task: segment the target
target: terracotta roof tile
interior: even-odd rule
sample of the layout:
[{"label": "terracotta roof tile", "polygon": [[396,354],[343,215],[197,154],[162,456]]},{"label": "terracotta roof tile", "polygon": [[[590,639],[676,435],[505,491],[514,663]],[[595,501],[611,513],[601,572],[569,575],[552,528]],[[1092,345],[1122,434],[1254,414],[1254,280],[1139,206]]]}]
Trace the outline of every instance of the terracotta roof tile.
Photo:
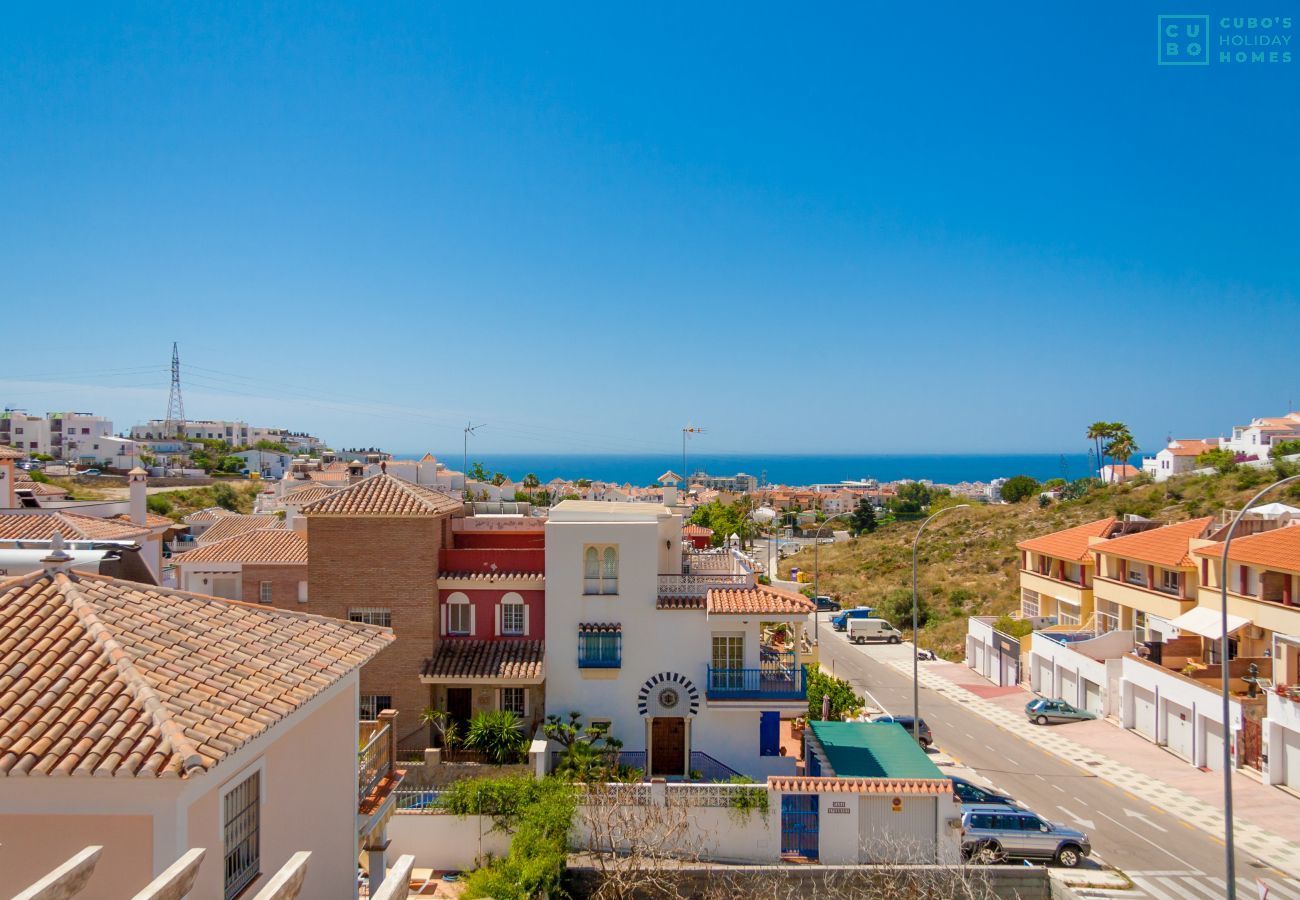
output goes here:
[{"label": "terracotta roof tile", "polygon": [[173,556],[173,563],[211,562],[272,563],[304,563],[308,562],[307,539],[300,533],[289,529],[277,528],[250,531],[212,543],[206,543],[196,549]]},{"label": "terracotta roof tile", "polygon": [[713,529],[696,524],[688,524],[682,528],[683,535],[690,536],[695,536],[706,537],[714,535]]},{"label": "terracotta roof tile", "polygon": [[657,598],[656,609],[663,610],[701,610],[706,608],[706,601],[704,596],[661,596]]},{"label": "terracotta roof tile", "polygon": [[200,524],[208,522],[213,522],[217,519],[237,514],[221,507],[208,507],[189,514],[183,517],[183,521],[189,524]]},{"label": "terracotta roof tile", "polygon": [[804,794],[813,793],[834,793],[900,795],[951,795],[952,789],[950,779],[904,779],[858,778],[780,776],[768,776],[768,789],[784,793]]},{"label": "terracotta roof tile", "polygon": [[[154,513],[146,512],[146,522],[144,527],[151,528],[174,528],[183,527],[168,517]],[[134,524],[129,514],[120,514],[113,517],[113,520],[130,524]]]},{"label": "terracotta roof tile", "polygon": [[514,680],[540,683],[544,676],[544,642],[539,640],[463,640],[451,639],[440,642],[434,657],[425,661],[421,674],[423,678],[434,680],[467,679],[494,681]]},{"label": "terracotta roof tile", "polygon": [[[1230,561],[1295,572],[1300,572],[1300,525],[1290,525],[1253,535],[1233,539],[1229,552]],[[1194,555],[1219,559],[1222,555],[1222,543],[1199,548],[1193,551]]]},{"label": "terracotta roof tile", "polygon": [[80,573],[39,572],[0,582],[0,777],[82,775],[181,777],[210,769],[251,739],[373,657],[394,639],[389,630]]},{"label": "terracotta roof tile", "polygon": [[454,579],[474,581],[482,581],[485,585],[500,581],[524,579],[534,579],[544,581],[544,573],[539,572],[535,573],[529,572],[523,573],[499,571],[469,571],[463,572],[445,571],[439,573],[438,577],[442,579]]},{"label": "terracotta roof tile", "polygon": [[289,491],[279,498],[277,502],[284,504],[293,504],[301,506],[330,496],[341,488],[332,485],[312,483]]},{"label": "terracotta roof tile", "polygon": [[0,539],[17,540],[21,539],[48,540],[57,532],[66,539],[87,540],[110,540],[127,541],[140,539],[150,533],[146,527],[70,512],[44,512],[46,513],[0,515]]},{"label": "terracotta roof tile", "polygon": [[282,528],[284,523],[279,516],[266,514],[252,515],[236,514],[219,518],[200,535],[196,538],[196,542],[201,545],[211,544],[255,530]]},{"label": "terracotta roof tile", "polygon": [[1218,443],[1201,440],[1179,440],[1171,443],[1166,449],[1174,456],[1188,456],[1195,457],[1208,451],[1218,449]]},{"label": "terracotta roof tile", "polygon": [[44,496],[57,497],[65,497],[68,491],[64,488],[51,484],[16,478],[14,485],[15,490],[21,490],[30,491],[33,496],[38,497]]},{"label": "terracotta roof tile", "polygon": [[1117,522],[1115,516],[1103,519],[1022,541],[1015,545],[1020,549],[1040,553],[1053,557],[1070,561],[1092,561],[1089,549],[1089,538],[1104,537],[1109,534]]},{"label": "terracotta roof tile", "polygon": [[7,445],[0,445],[0,459],[24,459],[27,455],[24,451],[16,449]]},{"label": "terracotta roof tile", "polygon": [[816,604],[804,595],[765,585],[758,585],[752,589],[736,590],[710,589],[706,596],[706,607],[710,615],[723,614],[784,614],[803,615],[813,612]]},{"label": "terracotta roof tile", "polygon": [[1104,553],[1148,563],[1173,567],[1179,567],[1193,565],[1189,552],[1189,540],[1203,536],[1214,517],[1203,517],[1109,540],[1091,547],[1094,552]]},{"label": "terracotta roof tile", "polygon": [[464,509],[463,501],[450,495],[385,474],[377,474],[366,478],[327,497],[303,507],[302,512],[309,516],[381,516],[385,517],[446,516]]}]

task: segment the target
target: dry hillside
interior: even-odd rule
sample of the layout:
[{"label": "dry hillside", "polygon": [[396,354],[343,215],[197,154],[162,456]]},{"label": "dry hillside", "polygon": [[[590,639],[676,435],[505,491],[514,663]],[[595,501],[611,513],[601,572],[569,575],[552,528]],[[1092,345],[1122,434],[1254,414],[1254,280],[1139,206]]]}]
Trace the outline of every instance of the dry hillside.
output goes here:
[{"label": "dry hillside", "polygon": [[[1141,483],[1098,488],[1080,500],[1053,504],[1042,509],[1035,501],[1013,505],[977,506],[948,514],[931,525],[922,540],[919,561],[919,593],[929,621],[921,630],[921,644],[955,660],[962,656],[968,615],[1000,615],[1018,608],[1017,541],[1112,515],[1138,514],[1170,523],[1239,506],[1275,476],[1273,470],[1240,470],[1222,475],[1181,477],[1162,484]],[[919,520],[885,523],[874,533],[820,549],[821,590],[849,605],[875,605],[901,628],[910,625],[911,550]],[[788,558],[781,566],[781,577],[789,577],[791,567],[813,571],[813,551],[808,549]],[[1274,499],[1300,503],[1300,489],[1294,487]]]}]

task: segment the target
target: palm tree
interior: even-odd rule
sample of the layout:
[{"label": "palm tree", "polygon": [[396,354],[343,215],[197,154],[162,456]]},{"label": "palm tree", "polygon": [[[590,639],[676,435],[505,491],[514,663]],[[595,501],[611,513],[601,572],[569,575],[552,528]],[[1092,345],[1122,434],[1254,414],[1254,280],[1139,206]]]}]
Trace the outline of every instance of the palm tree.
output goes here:
[{"label": "palm tree", "polygon": [[1086,437],[1094,441],[1094,448],[1097,461],[1097,474],[1100,478],[1103,455],[1102,440],[1109,440],[1112,436],[1113,423],[1098,421],[1088,426]]},{"label": "palm tree", "polygon": [[529,491],[530,501],[533,497],[533,491],[541,484],[535,473],[527,473],[522,480],[522,485]]},{"label": "palm tree", "polygon": [[1113,460],[1117,461],[1122,465],[1127,465],[1128,459],[1138,452],[1139,448],[1129,430],[1121,423],[1113,423],[1115,429],[1109,442],[1105,447],[1105,451]]}]

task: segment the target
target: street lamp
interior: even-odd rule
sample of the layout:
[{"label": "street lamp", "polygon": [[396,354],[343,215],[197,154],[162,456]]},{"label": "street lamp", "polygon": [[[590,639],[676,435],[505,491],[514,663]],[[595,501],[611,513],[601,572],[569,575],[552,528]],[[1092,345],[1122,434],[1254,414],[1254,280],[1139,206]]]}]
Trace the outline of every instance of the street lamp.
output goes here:
[{"label": "street lamp", "polygon": [[919,541],[927,525],[938,516],[957,509],[968,508],[970,504],[959,504],[949,507],[945,507],[926,518],[918,530],[913,546],[912,611],[913,675],[913,738],[920,738],[919,699],[918,624],[917,566]]},{"label": "street lamp", "polygon": [[[1220,655],[1221,673],[1222,713],[1225,735],[1230,735],[1230,693],[1227,594],[1229,549],[1235,530],[1247,511],[1267,493],[1285,484],[1300,481],[1300,475],[1293,475],[1274,482],[1257,493],[1237,514],[1229,527],[1223,544],[1220,573],[1221,591],[1221,644]],[[1233,812],[1232,765],[1231,741],[1225,739],[1223,749],[1224,808],[1225,820],[1225,874],[1228,900],[1236,900],[1236,890]]]},{"label": "street lamp", "polygon": [[[819,585],[819,552],[821,532],[826,525],[838,518],[852,515],[852,512],[844,512],[827,518],[820,524],[814,535],[814,603],[816,597],[820,596]],[[819,642],[819,630],[820,616],[819,611],[814,609],[814,640]]]}]

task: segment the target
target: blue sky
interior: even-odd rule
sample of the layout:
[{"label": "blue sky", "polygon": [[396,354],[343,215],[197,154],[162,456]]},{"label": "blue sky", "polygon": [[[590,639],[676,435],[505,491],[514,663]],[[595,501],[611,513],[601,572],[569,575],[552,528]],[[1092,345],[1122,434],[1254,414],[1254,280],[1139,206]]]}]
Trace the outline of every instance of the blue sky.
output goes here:
[{"label": "blue sky", "polygon": [[[686,422],[706,426],[709,452],[965,452],[1086,450],[1083,428],[1097,418],[1126,421],[1147,449],[1174,435],[1204,436],[1300,402],[1295,350],[1300,311],[1299,59],[1287,66],[1156,67],[1156,14],[1185,9],[1117,1],[1079,10],[1040,4],[661,5],[382,5],[30,5],[10,9],[0,42],[0,290],[6,315],[0,405],[98,410],[123,425],[164,412],[171,340],[181,341],[189,416],[240,418],[316,431],[336,444],[375,443],[399,451],[459,447],[463,420],[489,423],[477,439],[485,452],[673,452]],[[1206,4],[1208,14],[1260,12],[1246,4]]]}]

